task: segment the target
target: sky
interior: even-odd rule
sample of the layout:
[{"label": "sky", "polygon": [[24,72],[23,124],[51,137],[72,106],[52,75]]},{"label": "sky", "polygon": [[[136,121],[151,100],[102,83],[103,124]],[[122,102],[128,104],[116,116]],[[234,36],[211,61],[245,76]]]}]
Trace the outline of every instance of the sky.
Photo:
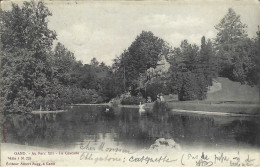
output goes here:
[{"label": "sky", "polygon": [[[138,35],[143,31],[152,31],[154,35],[166,40],[172,47],[178,47],[182,40],[186,39],[191,43],[195,43],[199,45],[202,36],[213,39],[217,32],[213,26],[217,25],[227,12],[228,8],[233,8],[237,14],[241,16],[241,21],[249,26],[247,29],[249,37],[255,36],[259,24],[260,26],[260,12],[259,1],[255,0],[218,0],[217,2],[212,0],[200,0],[151,1],[67,1],[53,1],[44,1],[53,15],[48,17],[49,23],[49,28],[56,31],[57,35],[57,40],[66,46],[70,51],[74,52],[76,59],[81,61],[86,64],[90,63],[90,60],[95,57],[99,62],[105,62],[105,64],[110,65],[113,63],[113,59],[120,55],[124,50],[128,48]],[[3,9],[7,9],[10,5],[9,0],[1,4]]]}]

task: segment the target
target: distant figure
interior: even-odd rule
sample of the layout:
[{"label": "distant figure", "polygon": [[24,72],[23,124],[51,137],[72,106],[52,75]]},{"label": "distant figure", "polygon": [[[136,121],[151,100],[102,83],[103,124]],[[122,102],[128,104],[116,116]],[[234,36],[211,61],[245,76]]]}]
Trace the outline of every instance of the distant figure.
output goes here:
[{"label": "distant figure", "polygon": [[158,93],[157,96],[157,101],[160,101],[160,97]]},{"label": "distant figure", "polygon": [[140,102],[139,108],[139,112],[142,112],[146,110],[143,108],[144,106],[145,105]]},{"label": "distant figure", "polygon": [[106,108],[105,112],[109,112],[109,108]]},{"label": "distant figure", "polygon": [[164,101],[164,98],[161,92],[160,97],[160,101]]},{"label": "distant figure", "polygon": [[148,96],[147,101],[147,103],[151,103],[152,101],[152,100],[150,96]]}]

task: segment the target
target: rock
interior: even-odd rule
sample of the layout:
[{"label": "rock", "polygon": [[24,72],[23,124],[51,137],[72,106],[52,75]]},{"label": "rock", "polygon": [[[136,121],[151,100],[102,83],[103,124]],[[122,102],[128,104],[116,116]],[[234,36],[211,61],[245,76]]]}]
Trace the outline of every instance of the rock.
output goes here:
[{"label": "rock", "polygon": [[160,154],[158,155],[166,154],[166,155],[170,153],[178,152],[182,151],[182,150],[179,144],[178,144],[172,139],[171,139],[160,138],[156,140],[150,147],[146,149],[142,149],[137,152],[137,153],[142,154],[148,154],[155,155]]},{"label": "rock", "polygon": [[152,144],[148,150],[164,151],[173,151],[173,150],[177,151],[181,151],[181,148],[179,144],[178,144],[172,139],[170,139],[160,138],[156,140],[154,144]]}]

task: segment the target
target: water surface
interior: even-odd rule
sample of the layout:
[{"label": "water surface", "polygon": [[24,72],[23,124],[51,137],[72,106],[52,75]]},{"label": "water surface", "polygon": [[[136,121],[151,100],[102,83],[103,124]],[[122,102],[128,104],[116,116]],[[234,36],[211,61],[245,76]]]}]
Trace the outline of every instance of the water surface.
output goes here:
[{"label": "water surface", "polygon": [[168,112],[161,114],[144,113],[140,114],[137,108],[112,108],[106,113],[106,106],[76,106],[67,112],[43,114],[10,114],[5,118],[6,122],[4,125],[7,131],[3,137],[6,143],[11,143],[24,144],[34,146],[57,148],[73,148],[81,143],[92,142],[99,142],[103,141],[110,145],[117,145],[139,149],[146,148],[153,144],[156,139],[161,138],[172,138],[184,148],[194,147],[201,148],[199,147],[220,148],[226,147],[247,148],[259,148],[260,144],[260,122],[259,117],[242,117],[220,116],[209,116],[193,114],[188,114]]}]

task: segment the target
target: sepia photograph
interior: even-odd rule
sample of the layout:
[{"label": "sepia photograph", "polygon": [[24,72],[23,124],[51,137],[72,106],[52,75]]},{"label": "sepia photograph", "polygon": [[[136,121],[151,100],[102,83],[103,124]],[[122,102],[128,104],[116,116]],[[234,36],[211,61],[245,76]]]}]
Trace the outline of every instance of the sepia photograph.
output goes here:
[{"label": "sepia photograph", "polygon": [[0,12],[0,54],[1,70],[0,83],[1,99],[0,104],[1,166],[123,166],[173,166],[234,167],[260,167],[260,1],[256,0],[185,0],[140,1],[114,0],[107,1],[59,0],[2,0]]}]

